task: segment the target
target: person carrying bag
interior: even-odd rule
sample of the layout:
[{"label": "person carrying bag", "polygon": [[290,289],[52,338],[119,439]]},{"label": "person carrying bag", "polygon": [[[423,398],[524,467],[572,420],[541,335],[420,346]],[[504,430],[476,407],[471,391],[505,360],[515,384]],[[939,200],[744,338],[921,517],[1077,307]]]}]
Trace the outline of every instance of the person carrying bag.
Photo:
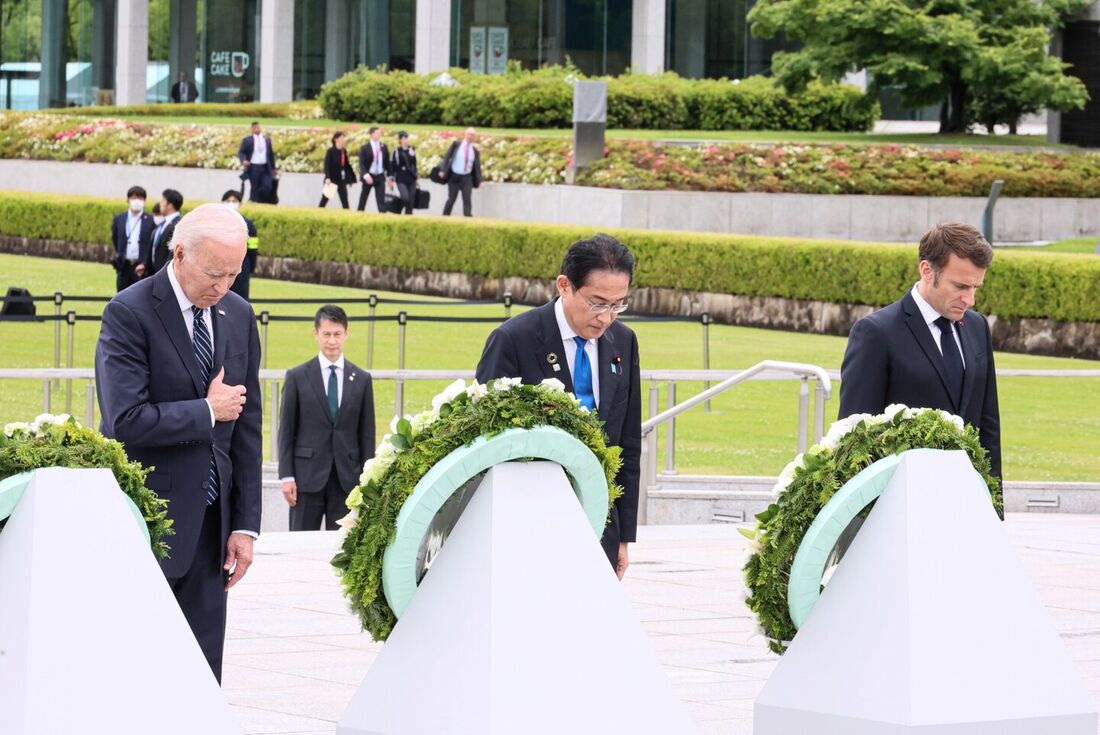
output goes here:
[{"label": "person carrying bag", "polygon": [[330,199],[338,195],[344,209],[350,209],[347,187],[356,183],[356,178],[354,170],[349,162],[346,147],[346,134],[338,130],[332,137],[332,145],[326,153],[324,168],[324,181],[319,207],[324,208]]}]

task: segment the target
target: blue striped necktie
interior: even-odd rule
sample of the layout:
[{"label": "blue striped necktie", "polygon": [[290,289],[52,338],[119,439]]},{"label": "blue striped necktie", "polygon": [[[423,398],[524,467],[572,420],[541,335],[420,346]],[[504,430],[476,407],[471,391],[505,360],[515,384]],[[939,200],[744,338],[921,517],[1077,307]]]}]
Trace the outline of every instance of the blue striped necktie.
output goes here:
[{"label": "blue striped necktie", "polygon": [[579,336],[574,336],[574,340],[577,346],[574,369],[574,389],[577,399],[581,401],[581,404],[591,411],[595,411],[596,407],[593,388],[593,381],[590,362],[585,350],[586,340]]},{"label": "blue striped necktie", "polygon": [[[191,306],[194,318],[193,325],[193,343],[196,357],[199,367],[203,394],[205,397],[211,377],[213,365],[213,349],[209,332],[206,327],[203,310],[196,306]],[[207,506],[213,504],[217,499],[219,492],[219,476],[212,444],[211,446],[210,465],[208,471],[208,477],[203,487],[207,490],[206,499]]]}]

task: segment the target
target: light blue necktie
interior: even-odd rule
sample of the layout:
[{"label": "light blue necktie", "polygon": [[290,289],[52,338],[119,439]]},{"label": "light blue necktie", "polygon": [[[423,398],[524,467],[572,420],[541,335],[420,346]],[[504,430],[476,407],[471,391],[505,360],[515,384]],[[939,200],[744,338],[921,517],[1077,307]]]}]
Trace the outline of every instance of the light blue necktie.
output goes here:
[{"label": "light blue necktie", "polygon": [[574,336],[574,340],[577,346],[574,371],[574,393],[584,406],[591,411],[596,410],[593,388],[593,382],[590,361],[585,350],[586,340],[579,336]]}]

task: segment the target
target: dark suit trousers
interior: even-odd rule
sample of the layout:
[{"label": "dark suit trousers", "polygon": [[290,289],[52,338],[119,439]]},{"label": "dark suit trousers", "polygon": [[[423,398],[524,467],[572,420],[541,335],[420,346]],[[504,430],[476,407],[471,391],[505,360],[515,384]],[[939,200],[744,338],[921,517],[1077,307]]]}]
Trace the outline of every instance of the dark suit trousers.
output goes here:
[{"label": "dark suit trousers", "polygon": [[448,187],[448,197],[443,210],[444,217],[450,215],[459,192],[461,192],[463,204],[463,215],[468,217],[472,216],[472,206],[471,202],[473,183],[471,174],[456,174],[450,172],[447,179]]},{"label": "dark suit trousers", "polygon": [[270,203],[273,186],[273,181],[270,170],[267,166],[255,165],[251,165],[248,170],[251,191],[249,195],[250,201],[265,203]]},{"label": "dark suit trousers", "polygon": [[227,598],[223,568],[223,551],[221,539],[219,502],[214,503],[206,509],[194,557],[190,568],[184,576],[167,580],[217,680],[221,682],[222,665],[226,620]]},{"label": "dark suit trousers", "polygon": [[[341,202],[343,209],[349,209],[349,198],[346,184],[337,184],[337,188],[338,196]],[[329,200],[326,196],[322,195],[320,200],[319,207],[325,208]]]},{"label": "dark suit trousers", "polygon": [[386,178],[385,173],[375,175],[371,174],[374,184],[367,184],[365,179],[362,180],[363,187],[361,191],[357,207],[358,211],[364,211],[370,190],[374,190],[379,213],[385,213],[385,186]]},{"label": "dark suit trousers", "polygon": [[116,279],[116,289],[119,293],[126,288],[140,280],[135,271],[136,263],[124,260],[117,272]]},{"label": "dark suit trousers", "polygon": [[417,188],[415,184],[396,183],[401,198],[405,204],[404,214],[412,215],[414,207]]},{"label": "dark suit trousers", "polygon": [[334,466],[327,483],[322,492],[304,493],[299,490],[296,505],[289,508],[289,531],[321,530],[322,515],[325,522],[325,530],[338,530],[337,522],[349,512],[345,502],[349,493],[342,488]]}]

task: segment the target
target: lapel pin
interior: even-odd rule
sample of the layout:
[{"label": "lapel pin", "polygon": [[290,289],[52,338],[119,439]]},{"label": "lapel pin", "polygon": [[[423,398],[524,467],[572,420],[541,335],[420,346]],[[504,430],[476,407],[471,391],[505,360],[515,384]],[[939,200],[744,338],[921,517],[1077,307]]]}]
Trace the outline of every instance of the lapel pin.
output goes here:
[{"label": "lapel pin", "polygon": [[562,369],[561,368],[560,364],[555,363],[552,367],[554,372],[558,372]]},{"label": "lapel pin", "polygon": [[617,354],[613,359],[611,366],[611,373],[618,375],[621,371],[621,357]]},{"label": "lapel pin", "polygon": [[548,354],[546,359],[548,363],[553,364],[557,364],[558,360],[557,354],[552,352]]},{"label": "lapel pin", "polygon": [[354,381],[355,375],[355,373],[353,373],[349,375],[349,381]]},{"label": "lapel pin", "polygon": [[225,316],[226,314],[224,310],[220,309],[217,310],[217,311],[220,316]]}]

